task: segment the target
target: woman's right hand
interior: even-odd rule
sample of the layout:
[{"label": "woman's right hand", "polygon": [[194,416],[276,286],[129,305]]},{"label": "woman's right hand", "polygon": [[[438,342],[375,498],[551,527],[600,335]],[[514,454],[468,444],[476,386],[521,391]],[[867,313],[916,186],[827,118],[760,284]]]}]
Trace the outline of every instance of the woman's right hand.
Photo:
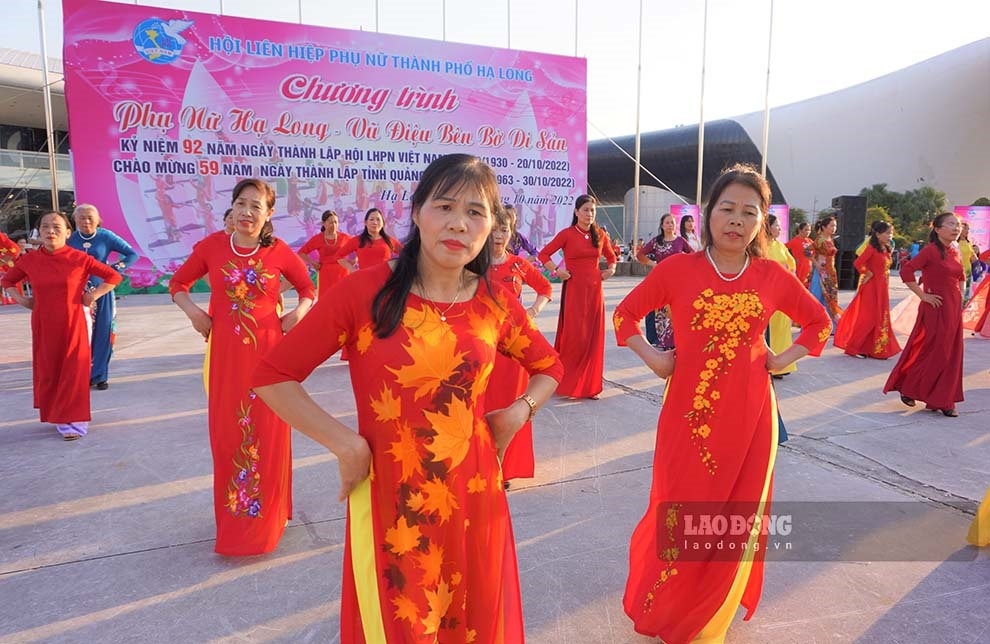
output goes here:
[{"label": "woman's right hand", "polygon": [[923,302],[927,303],[936,308],[939,308],[942,304],[942,297],[938,295],[930,293],[925,293],[920,296],[920,298]]},{"label": "woman's right hand", "polygon": [[212,320],[209,315],[197,306],[193,311],[186,313],[192,323],[193,328],[205,338],[203,339],[209,339],[212,326]]},{"label": "woman's right hand", "polygon": [[674,370],[676,354],[676,349],[666,350],[655,350],[644,357],[644,362],[656,375],[662,379],[668,379]]},{"label": "woman's right hand", "polygon": [[372,454],[366,439],[359,434],[355,433],[346,450],[342,451],[337,455],[340,478],[340,488],[339,501],[345,501],[354,489],[369,476],[372,459]]},{"label": "woman's right hand", "polygon": [[565,281],[571,278],[571,273],[565,268],[558,268],[556,271],[557,276],[561,281]]}]

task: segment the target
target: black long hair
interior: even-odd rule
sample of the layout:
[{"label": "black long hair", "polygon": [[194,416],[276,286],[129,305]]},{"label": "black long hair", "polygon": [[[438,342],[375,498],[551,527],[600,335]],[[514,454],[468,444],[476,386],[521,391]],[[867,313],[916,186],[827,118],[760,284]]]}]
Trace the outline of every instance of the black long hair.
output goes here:
[{"label": "black long hair", "polygon": [[[496,213],[501,209],[501,201],[495,175],[491,168],[477,157],[466,154],[452,154],[437,158],[424,170],[419,183],[411,198],[411,212],[415,214],[429,198],[435,195],[446,195],[466,186],[477,188],[489,206],[493,222]],[[418,226],[414,221],[390,276],[372,302],[372,317],[376,338],[388,338],[400,324],[405,310],[407,297],[418,278],[418,262],[421,246],[421,240]],[[487,275],[492,259],[492,245],[490,235],[480,253],[465,266],[467,270],[477,275],[491,293]]]},{"label": "black long hair", "polygon": [[[586,204],[590,202],[596,205],[599,203],[596,198],[587,194],[583,194],[578,197],[575,202],[574,212],[571,225],[574,226],[578,223],[577,211]],[[590,228],[590,239],[593,246],[600,247],[601,235],[599,227],[593,222]]]},{"label": "black long hair", "polygon": [[[249,178],[238,182],[232,192],[231,203],[232,205],[238,198],[241,192],[250,186],[255,187],[263,196],[264,200],[271,212],[274,208],[276,195],[272,187],[266,182],[257,178]],[[265,223],[260,231],[259,242],[260,246],[266,247],[271,246],[274,242],[274,228],[270,217]]]},{"label": "black long hair", "polygon": [[385,241],[390,250],[394,250],[394,245],[392,240],[386,232],[384,228],[384,215],[381,210],[375,207],[371,207],[366,213],[364,218],[365,226],[359,237],[360,241],[358,246],[362,247],[373,244],[373,240],[368,231],[366,225],[367,220],[372,214],[377,213],[382,217],[383,226],[379,234],[381,238]]},{"label": "black long hair", "polygon": [[815,221],[814,228],[814,233],[817,238],[832,221],[836,221],[836,217],[832,215],[827,215]]},{"label": "black long hair", "polygon": [[945,259],[946,248],[939,238],[936,229],[942,226],[943,222],[949,217],[955,217],[956,215],[951,212],[943,212],[936,216],[932,223],[932,227],[929,236],[929,242],[935,244],[939,251],[942,259]]},{"label": "black long hair", "polygon": [[891,228],[891,224],[882,220],[877,220],[872,223],[870,232],[869,241],[870,245],[874,247],[878,251],[882,253],[887,253],[891,252],[891,247],[887,244],[881,243],[878,236],[885,233]]}]

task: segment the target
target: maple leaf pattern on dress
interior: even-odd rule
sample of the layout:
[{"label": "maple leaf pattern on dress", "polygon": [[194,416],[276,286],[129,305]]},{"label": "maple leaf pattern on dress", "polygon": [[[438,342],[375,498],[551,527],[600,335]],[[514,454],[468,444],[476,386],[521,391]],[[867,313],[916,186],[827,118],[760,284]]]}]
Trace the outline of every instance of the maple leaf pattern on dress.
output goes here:
[{"label": "maple leaf pattern on dress", "polygon": [[426,496],[423,506],[423,511],[425,512],[438,514],[442,523],[448,521],[454,510],[459,509],[456,497],[444,481],[437,479],[431,479],[423,482],[422,489]]},{"label": "maple leaf pattern on dress", "polygon": [[404,517],[400,516],[397,520],[396,525],[386,530],[385,541],[394,553],[401,556],[409,552],[418,547],[422,534],[419,527],[415,525],[410,526]]},{"label": "maple leaf pattern on dress", "polygon": [[429,347],[421,339],[410,337],[406,352],[412,360],[412,364],[396,369],[387,366],[386,369],[395,375],[399,385],[404,388],[416,388],[413,397],[415,401],[427,396],[433,396],[445,381],[451,377],[462,363],[466,353],[465,351],[458,352],[455,343],[445,343],[436,347]]},{"label": "maple leaf pattern on dress", "polygon": [[416,564],[419,569],[423,572],[423,577],[421,583],[422,586],[434,586],[440,579],[441,571],[444,560],[444,549],[442,545],[431,543],[425,552],[415,554]]},{"label": "maple leaf pattern on dress", "polygon": [[371,402],[372,408],[375,412],[377,421],[386,422],[399,419],[401,416],[401,398],[397,398],[393,395],[390,387],[384,384],[380,396],[376,399],[372,398]]},{"label": "maple leaf pattern on dress", "polygon": [[446,615],[453,599],[453,594],[450,590],[447,582],[441,581],[437,586],[437,590],[433,591],[429,589],[425,589],[429,611],[426,617],[421,620],[425,628],[424,633],[429,634],[436,633],[440,627],[441,621]]},{"label": "maple leaf pattern on dress", "polygon": [[414,437],[412,429],[406,422],[399,424],[398,433],[398,440],[392,443],[387,453],[392,455],[394,460],[401,465],[402,470],[400,481],[405,482],[415,474],[422,474],[423,470],[421,464],[422,457],[419,451],[419,444]]},{"label": "maple leaf pattern on dress", "polygon": [[423,411],[424,415],[436,433],[431,443],[427,449],[434,454],[434,460],[439,461],[446,459],[450,460],[450,469],[456,468],[464,459],[468,451],[473,433],[475,419],[471,408],[458,398],[454,398],[448,406],[446,413],[435,413],[428,411]]},{"label": "maple leaf pattern on dress", "polygon": [[390,599],[396,609],[395,615],[397,619],[406,619],[411,625],[415,625],[419,619],[418,610],[415,602],[402,594],[400,594]]}]

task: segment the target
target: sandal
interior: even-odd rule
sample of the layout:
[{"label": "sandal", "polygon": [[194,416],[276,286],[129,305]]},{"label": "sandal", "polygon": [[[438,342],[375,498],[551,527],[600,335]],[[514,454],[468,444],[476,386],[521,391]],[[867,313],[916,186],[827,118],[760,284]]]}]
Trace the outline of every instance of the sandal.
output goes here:
[{"label": "sandal", "polygon": [[958,417],[959,415],[956,409],[952,408],[953,409],[945,409],[941,410],[942,414],[947,417]]},{"label": "sandal", "polygon": [[901,402],[906,405],[910,407],[914,407],[916,404],[915,400],[907,397],[901,394],[900,398]]},{"label": "sandal", "polygon": [[79,439],[83,436],[79,434],[63,434],[62,439],[63,437],[63,441],[74,441]]}]

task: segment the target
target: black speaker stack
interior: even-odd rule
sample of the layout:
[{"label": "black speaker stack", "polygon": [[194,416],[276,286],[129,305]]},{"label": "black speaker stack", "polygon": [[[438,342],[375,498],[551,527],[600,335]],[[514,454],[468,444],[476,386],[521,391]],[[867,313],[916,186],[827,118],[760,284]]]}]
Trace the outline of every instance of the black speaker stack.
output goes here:
[{"label": "black speaker stack", "polygon": [[844,195],[833,198],[832,203],[837,224],[837,236],[836,245],[838,249],[836,265],[838,276],[838,287],[842,289],[855,290],[858,280],[858,276],[853,266],[856,257],[855,250],[864,241],[866,225],[866,197]]}]

